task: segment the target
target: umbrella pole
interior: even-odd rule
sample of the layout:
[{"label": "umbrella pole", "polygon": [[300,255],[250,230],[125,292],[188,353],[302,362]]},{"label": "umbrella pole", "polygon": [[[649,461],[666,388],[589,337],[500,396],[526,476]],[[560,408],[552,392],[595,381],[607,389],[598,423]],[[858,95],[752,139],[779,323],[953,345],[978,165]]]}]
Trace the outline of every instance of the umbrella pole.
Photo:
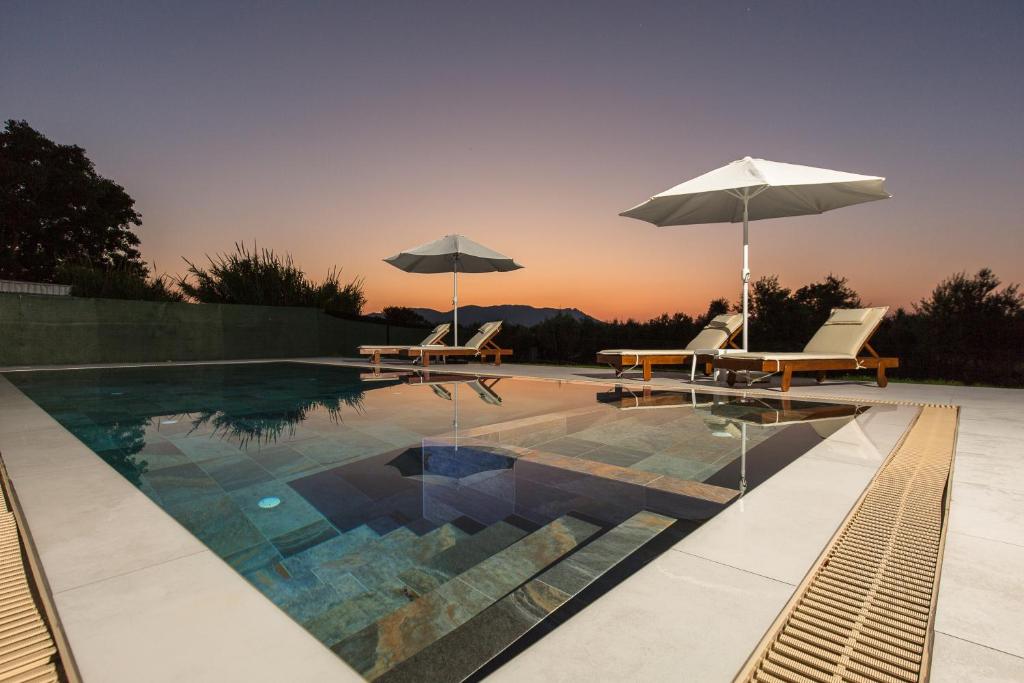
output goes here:
[{"label": "umbrella pole", "polygon": [[742,301],[743,321],[742,344],[743,351],[748,351],[749,307],[749,282],[750,278],[749,261],[749,237],[748,208],[750,196],[748,192],[744,192],[743,197],[744,206],[743,211],[743,263],[742,276],[743,284]]},{"label": "umbrella pole", "polygon": [[741,497],[745,494],[747,487],[746,466],[747,444],[747,425],[745,422],[741,424],[741,454],[739,490],[739,496]]},{"label": "umbrella pole", "polygon": [[458,346],[458,293],[457,260],[455,260],[453,264],[453,314],[454,342],[454,346]]}]

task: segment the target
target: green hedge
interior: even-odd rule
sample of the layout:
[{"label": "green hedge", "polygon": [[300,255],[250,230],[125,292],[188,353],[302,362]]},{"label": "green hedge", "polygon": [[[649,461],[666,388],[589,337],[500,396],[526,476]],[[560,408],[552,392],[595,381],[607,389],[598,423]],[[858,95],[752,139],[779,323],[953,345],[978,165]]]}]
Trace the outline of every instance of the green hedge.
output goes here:
[{"label": "green hedge", "polygon": [[0,294],[0,366],[203,360],[355,355],[357,345],[378,343],[413,344],[425,337],[425,330],[332,317],[312,308],[158,302],[10,294]]}]

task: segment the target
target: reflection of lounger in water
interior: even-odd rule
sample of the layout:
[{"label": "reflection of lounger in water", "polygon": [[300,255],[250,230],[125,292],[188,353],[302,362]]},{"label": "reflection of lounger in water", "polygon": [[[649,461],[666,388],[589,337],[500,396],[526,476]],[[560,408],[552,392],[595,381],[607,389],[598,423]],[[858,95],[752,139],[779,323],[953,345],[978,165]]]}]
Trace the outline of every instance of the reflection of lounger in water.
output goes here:
[{"label": "reflection of lounger in water", "polygon": [[613,406],[620,410],[645,410],[687,407],[693,408],[711,405],[723,397],[718,395],[693,391],[680,391],[652,390],[648,386],[639,391],[635,391],[617,384],[612,391],[599,392],[595,395],[597,402]]},{"label": "reflection of lounger in water", "polygon": [[452,394],[443,386],[439,384],[431,383],[428,385],[435,394],[436,395],[441,398],[450,401],[452,400]]},{"label": "reflection of lounger in water", "polygon": [[456,384],[465,384],[474,391],[481,400],[490,405],[498,406],[502,404],[502,399],[493,388],[503,378],[497,377],[473,377],[448,373],[444,374],[429,373],[424,375],[418,374],[405,377],[404,381],[411,385],[428,385],[438,397],[448,400],[452,400],[452,393],[443,385]]},{"label": "reflection of lounger in water", "polygon": [[499,382],[501,378],[492,378],[492,382],[488,385],[483,378],[479,378],[467,384],[477,393],[478,397],[486,403],[497,406],[502,404],[502,398],[494,391],[493,387]]},{"label": "reflection of lounger in water", "polygon": [[[764,401],[754,398],[724,400],[697,410],[709,431],[717,437],[738,439],[740,446],[740,456],[707,479],[706,483],[729,485],[738,480],[740,490],[745,493],[749,485],[756,485],[841,429],[846,428],[843,441],[855,441],[860,447],[861,452],[877,455],[877,450],[865,435],[855,418],[868,408],[852,404],[825,404],[800,401],[781,400]],[[748,463],[747,441],[749,428],[775,431],[761,439],[751,450],[759,453],[759,457]],[[756,450],[769,441],[773,440],[767,451]],[[794,427],[796,431],[781,431],[786,427]],[[774,442],[775,437],[783,439],[783,443]]]}]

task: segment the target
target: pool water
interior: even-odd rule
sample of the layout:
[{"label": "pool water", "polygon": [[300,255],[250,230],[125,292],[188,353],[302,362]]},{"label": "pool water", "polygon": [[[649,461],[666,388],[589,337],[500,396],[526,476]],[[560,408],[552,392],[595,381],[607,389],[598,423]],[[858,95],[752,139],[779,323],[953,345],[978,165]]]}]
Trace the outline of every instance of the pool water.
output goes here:
[{"label": "pool water", "polygon": [[617,581],[865,411],[856,405],[746,399],[725,395],[417,372],[374,372],[365,368],[299,363],[253,363],[10,373],[7,378],[339,656],[370,680],[461,680],[472,675],[555,613],[576,610],[598,586]]}]

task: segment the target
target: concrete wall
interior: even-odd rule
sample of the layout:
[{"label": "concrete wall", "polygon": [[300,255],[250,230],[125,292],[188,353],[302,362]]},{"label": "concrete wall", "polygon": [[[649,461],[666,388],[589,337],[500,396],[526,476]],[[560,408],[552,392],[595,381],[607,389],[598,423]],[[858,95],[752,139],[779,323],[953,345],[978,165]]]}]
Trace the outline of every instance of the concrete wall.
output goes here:
[{"label": "concrete wall", "polygon": [[173,303],[11,294],[0,294],[0,366],[157,361],[212,360],[272,357],[297,357],[327,355],[354,355],[358,345],[382,343],[405,344],[419,343],[428,331],[334,318],[312,308]]}]

